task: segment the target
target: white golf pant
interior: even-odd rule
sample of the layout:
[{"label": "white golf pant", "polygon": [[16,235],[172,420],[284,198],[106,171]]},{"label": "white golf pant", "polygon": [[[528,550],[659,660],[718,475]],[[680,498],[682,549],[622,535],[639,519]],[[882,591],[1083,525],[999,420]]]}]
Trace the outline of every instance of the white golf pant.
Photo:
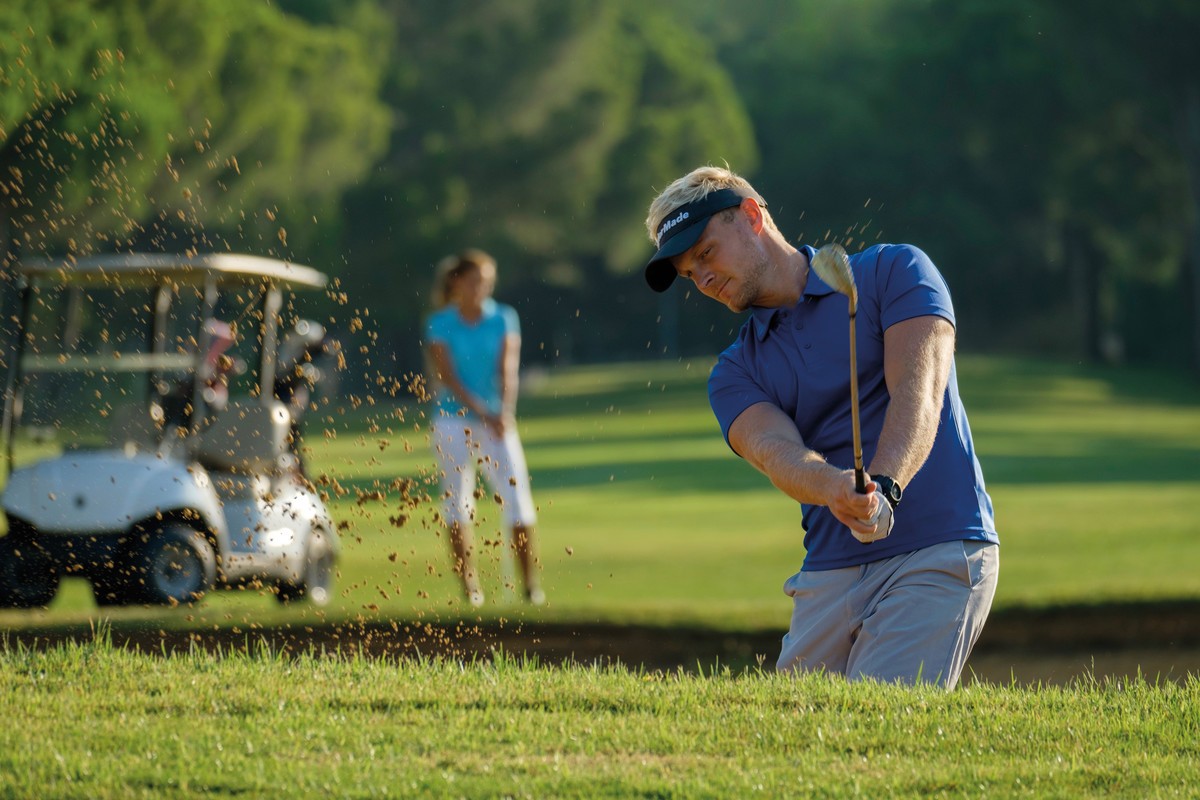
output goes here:
[{"label": "white golf pant", "polygon": [[474,418],[438,416],[433,423],[433,448],[437,458],[443,497],[443,511],[448,523],[467,525],[474,523],[477,478],[480,473],[499,501],[505,526],[510,527],[518,525],[529,527],[536,523],[536,513],[531,494],[530,481],[522,446],[516,431],[510,430],[501,438],[480,421]]}]

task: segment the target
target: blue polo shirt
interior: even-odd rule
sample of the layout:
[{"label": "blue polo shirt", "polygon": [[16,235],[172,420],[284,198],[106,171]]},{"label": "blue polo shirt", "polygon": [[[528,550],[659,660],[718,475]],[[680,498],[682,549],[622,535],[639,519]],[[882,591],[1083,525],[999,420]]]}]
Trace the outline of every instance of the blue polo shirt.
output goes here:
[{"label": "blue polo shirt", "polygon": [[[476,322],[465,321],[454,304],[434,312],[427,320],[425,338],[427,344],[440,343],[446,347],[453,367],[460,381],[468,391],[481,398],[491,413],[500,413],[502,404],[500,380],[501,362],[505,337],[509,335],[520,335],[519,320],[515,309],[490,298],[484,301],[481,318]],[[466,412],[465,408],[445,386],[438,386],[435,396],[436,410],[451,417]]]},{"label": "blue polo shirt", "polygon": [[[709,399],[727,442],[731,424],[747,408],[761,402],[772,403],[792,418],[806,445],[836,467],[854,468],[849,379],[848,302],[810,270],[803,295],[795,307],[754,309],[735,342],[721,354],[709,378]],[[929,458],[905,489],[890,537],[871,544],[860,544],[825,506],[802,504],[806,570],[823,570],[859,565],[947,541],[968,539],[998,542],[991,501],[986,491],[952,363],[938,430]],[[860,415],[864,463],[869,465],[877,446],[889,400],[884,374],[883,335],[888,327],[911,318],[934,315],[955,323],[949,289],[927,255],[914,246],[883,244],[849,257],[859,294],[856,328]],[[816,251],[803,247],[811,263]]]}]

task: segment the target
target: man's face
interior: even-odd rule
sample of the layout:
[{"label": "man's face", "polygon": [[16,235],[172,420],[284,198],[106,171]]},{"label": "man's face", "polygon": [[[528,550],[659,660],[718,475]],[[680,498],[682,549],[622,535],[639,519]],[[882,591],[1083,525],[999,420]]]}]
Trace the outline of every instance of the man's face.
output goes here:
[{"label": "man's face", "polygon": [[764,278],[769,268],[767,256],[742,209],[738,207],[715,215],[709,220],[703,233],[694,245],[683,253],[670,259],[678,275],[693,282],[703,294],[725,305],[734,312],[741,312],[754,305],[762,290]]}]

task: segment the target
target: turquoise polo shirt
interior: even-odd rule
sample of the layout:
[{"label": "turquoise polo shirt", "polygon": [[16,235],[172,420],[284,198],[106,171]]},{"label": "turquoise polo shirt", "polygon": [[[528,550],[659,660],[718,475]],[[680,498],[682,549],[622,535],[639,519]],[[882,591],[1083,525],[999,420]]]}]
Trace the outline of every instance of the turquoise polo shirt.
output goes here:
[{"label": "turquoise polo shirt", "polygon": [[[515,309],[489,298],[484,301],[481,318],[474,322],[466,321],[453,304],[430,315],[426,323],[425,339],[427,344],[439,343],[445,346],[449,354],[452,366],[464,387],[482,400],[491,413],[500,413],[502,405],[500,378],[502,356],[505,336],[520,334],[519,320]],[[447,388],[438,386],[435,396],[436,410],[450,416],[468,413]]]},{"label": "turquoise polo shirt", "polygon": [[[793,307],[754,308],[734,343],[721,354],[709,378],[709,400],[727,441],[732,422],[751,405],[767,401],[791,417],[806,445],[839,469],[854,468],[849,378],[848,299],[831,288],[810,270],[802,297]],[[991,499],[987,493],[952,364],[936,437],[929,458],[905,489],[890,537],[871,544],[859,543],[825,506],[802,504],[806,570],[823,570],[859,565],[947,541],[968,539],[998,542]],[[897,323],[920,316],[938,316],[956,323],[948,286],[927,255],[914,246],[881,244],[849,257],[859,295],[856,323],[858,381],[864,464],[869,465],[877,446],[889,400],[884,374],[884,330]],[[803,247],[811,263],[816,251]]]}]

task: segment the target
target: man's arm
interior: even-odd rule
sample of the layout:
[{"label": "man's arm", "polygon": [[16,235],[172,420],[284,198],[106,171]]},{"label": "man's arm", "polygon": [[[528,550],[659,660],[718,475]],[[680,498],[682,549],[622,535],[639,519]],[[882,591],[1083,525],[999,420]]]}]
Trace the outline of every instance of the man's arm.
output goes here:
[{"label": "man's arm", "polygon": [[761,402],[749,407],[736,418],[729,429],[729,441],[735,451],[771,479],[772,483],[791,498],[802,503],[827,506],[839,521],[862,534],[875,533],[875,523],[863,522],[875,516],[879,501],[873,483],[868,484],[866,494],[856,493],[853,469],[842,470],[829,464],[822,456],[807,447],[791,419],[771,403]]},{"label": "man's arm", "polygon": [[954,352],[955,332],[949,321],[937,316],[921,316],[892,325],[884,332],[884,371],[890,399],[876,452],[868,469],[869,473],[890,476],[905,487],[916,474],[930,453],[937,431]]}]

